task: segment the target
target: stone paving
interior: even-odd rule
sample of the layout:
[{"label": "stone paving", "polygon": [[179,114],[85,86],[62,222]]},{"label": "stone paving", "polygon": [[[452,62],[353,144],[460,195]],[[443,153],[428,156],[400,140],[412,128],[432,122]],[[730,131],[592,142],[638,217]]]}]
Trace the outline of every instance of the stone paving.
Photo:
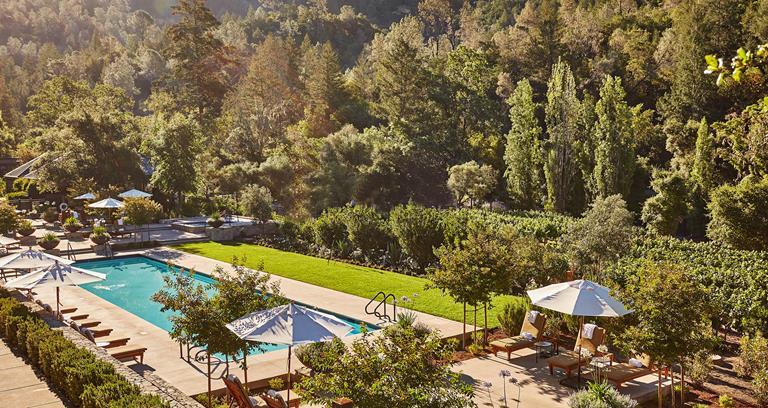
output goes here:
[{"label": "stone paving", "polygon": [[27,364],[24,360],[13,353],[4,341],[0,340],[0,406],[18,408],[51,408],[66,407],[58,395],[51,390],[45,381],[37,375],[31,366]]},{"label": "stone paving", "polygon": [[[461,375],[462,379],[472,385],[475,391],[475,401],[479,408],[485,407],[546,408],[564,407],[573,390],[558,383],[565,375],[557,371],[554,376],[550,375],[546,360],[542,358],[537,359],[533,349],[524,349],[512,353],[510,360],[506,360],[506,354],[488,355],[468,360],[455,364],[452,369]],[[657,375],[650,375],[626,383],[621,387],[622,392],[641,402],[655,398],[658,381]],[[503,370],[508,370],[520,385],[519,391],[517,385],[509,383],[507,377],[506,390],[506,405],[504,401],[504,381],[498,374]],[[668,386],[670,381],[664,381],[663,386]],[[491,388],[487,387],[487,383],[491,383]],[[518,390],[520,397],[518,402]]]}]

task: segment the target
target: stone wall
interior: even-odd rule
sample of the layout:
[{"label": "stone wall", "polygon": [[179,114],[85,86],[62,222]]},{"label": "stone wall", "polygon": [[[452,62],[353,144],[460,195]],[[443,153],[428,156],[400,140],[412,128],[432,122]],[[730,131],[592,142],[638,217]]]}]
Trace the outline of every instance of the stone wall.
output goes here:
[{"label": "stone wall", "polygon": [[139,387],[143,393],[159,396],[174,408],[202,408],[202,405],[169,383],[150,371],[137,372],[125,364],[112,357],[103,349],[97,346],[78,332],[56,320],[47,314],[40,314],[41,308],[34,303],[24,302],[29,307],[35,311],[54,329],[62,332],[64,336],[78,346],[88,350],[100,359],[113,365],[116,372],[122,376],[131,383]]}]

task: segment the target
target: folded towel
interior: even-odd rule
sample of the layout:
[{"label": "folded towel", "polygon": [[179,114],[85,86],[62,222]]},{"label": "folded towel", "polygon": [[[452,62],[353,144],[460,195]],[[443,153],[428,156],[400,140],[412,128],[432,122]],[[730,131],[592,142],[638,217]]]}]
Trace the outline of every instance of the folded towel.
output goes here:
[{"label": "folded towel", "polygon": [[592,339],[594,332],[597,327],[596,325],[592,324],[584,324],[583,328],[582,337],[585,339]]},{"label": "folded towel", "polygon": [[526,332],[524,332],[520,335],[524,338],[529,341],[533,341],[535,337],[530,333]]},{"label": "folded towel", "polygon": [[634,358],[630,358],[627,363],[637,368],[641,368],[645,365],[639,360]]},{"label": "folded towel", "polygon": [[535,324],[539,314],[539,312],[535,310],[531,310],[528,315],[528,319],[531,324]]}]

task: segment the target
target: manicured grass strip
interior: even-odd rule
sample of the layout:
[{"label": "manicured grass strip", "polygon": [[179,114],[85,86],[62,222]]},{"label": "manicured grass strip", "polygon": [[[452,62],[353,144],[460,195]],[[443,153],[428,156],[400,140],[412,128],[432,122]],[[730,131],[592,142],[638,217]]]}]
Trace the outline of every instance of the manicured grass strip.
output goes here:
[{"label": "manicured grass strip", "polygon": [[[180,250],[225,262],[231,262],[234,256],[246,258],[245,266],[255,268],[263,261],[263,269],[272,274],[366,298],[370,298],[380,291],[396,294],[399,303],[402,296],[406,296],[412,301],[402,305],[408,308],[457,321],[462,321],[462,304],[454,302],[450,297],[435,289],[426,290],[427,279],[335,261],[328,260],[251,244],[203,242],[183,244],[174,247]],[[502,305],[508,302],[521,302],[520,298],[512,296],[496,296],[488,313],[489,326],[496,326],[498,322],[496,316]],[[482,309],[478,309],[478,325],[482,326]],[[468,323],[472,322],[472,316],[468,313]]]}]

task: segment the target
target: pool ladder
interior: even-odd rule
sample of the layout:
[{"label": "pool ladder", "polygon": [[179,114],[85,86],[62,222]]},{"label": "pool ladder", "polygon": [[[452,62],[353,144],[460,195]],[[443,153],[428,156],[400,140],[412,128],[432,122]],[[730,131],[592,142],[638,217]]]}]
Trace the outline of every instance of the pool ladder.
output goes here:
[{"label": "pool ladder", "polygon": [[[365,305],[365,313],[369,315],[373,315],[387,322],[397,322],[397,308],[396,304],[397,302],[395,296],[391,293],[387,294],[381,290]],[[387,301],[391,298],[392,314],[388,315],[388,305]],[[375,304],[375,306],[371,311],[371,306]],[[383,312],[379,310],[383,308]]]}]

